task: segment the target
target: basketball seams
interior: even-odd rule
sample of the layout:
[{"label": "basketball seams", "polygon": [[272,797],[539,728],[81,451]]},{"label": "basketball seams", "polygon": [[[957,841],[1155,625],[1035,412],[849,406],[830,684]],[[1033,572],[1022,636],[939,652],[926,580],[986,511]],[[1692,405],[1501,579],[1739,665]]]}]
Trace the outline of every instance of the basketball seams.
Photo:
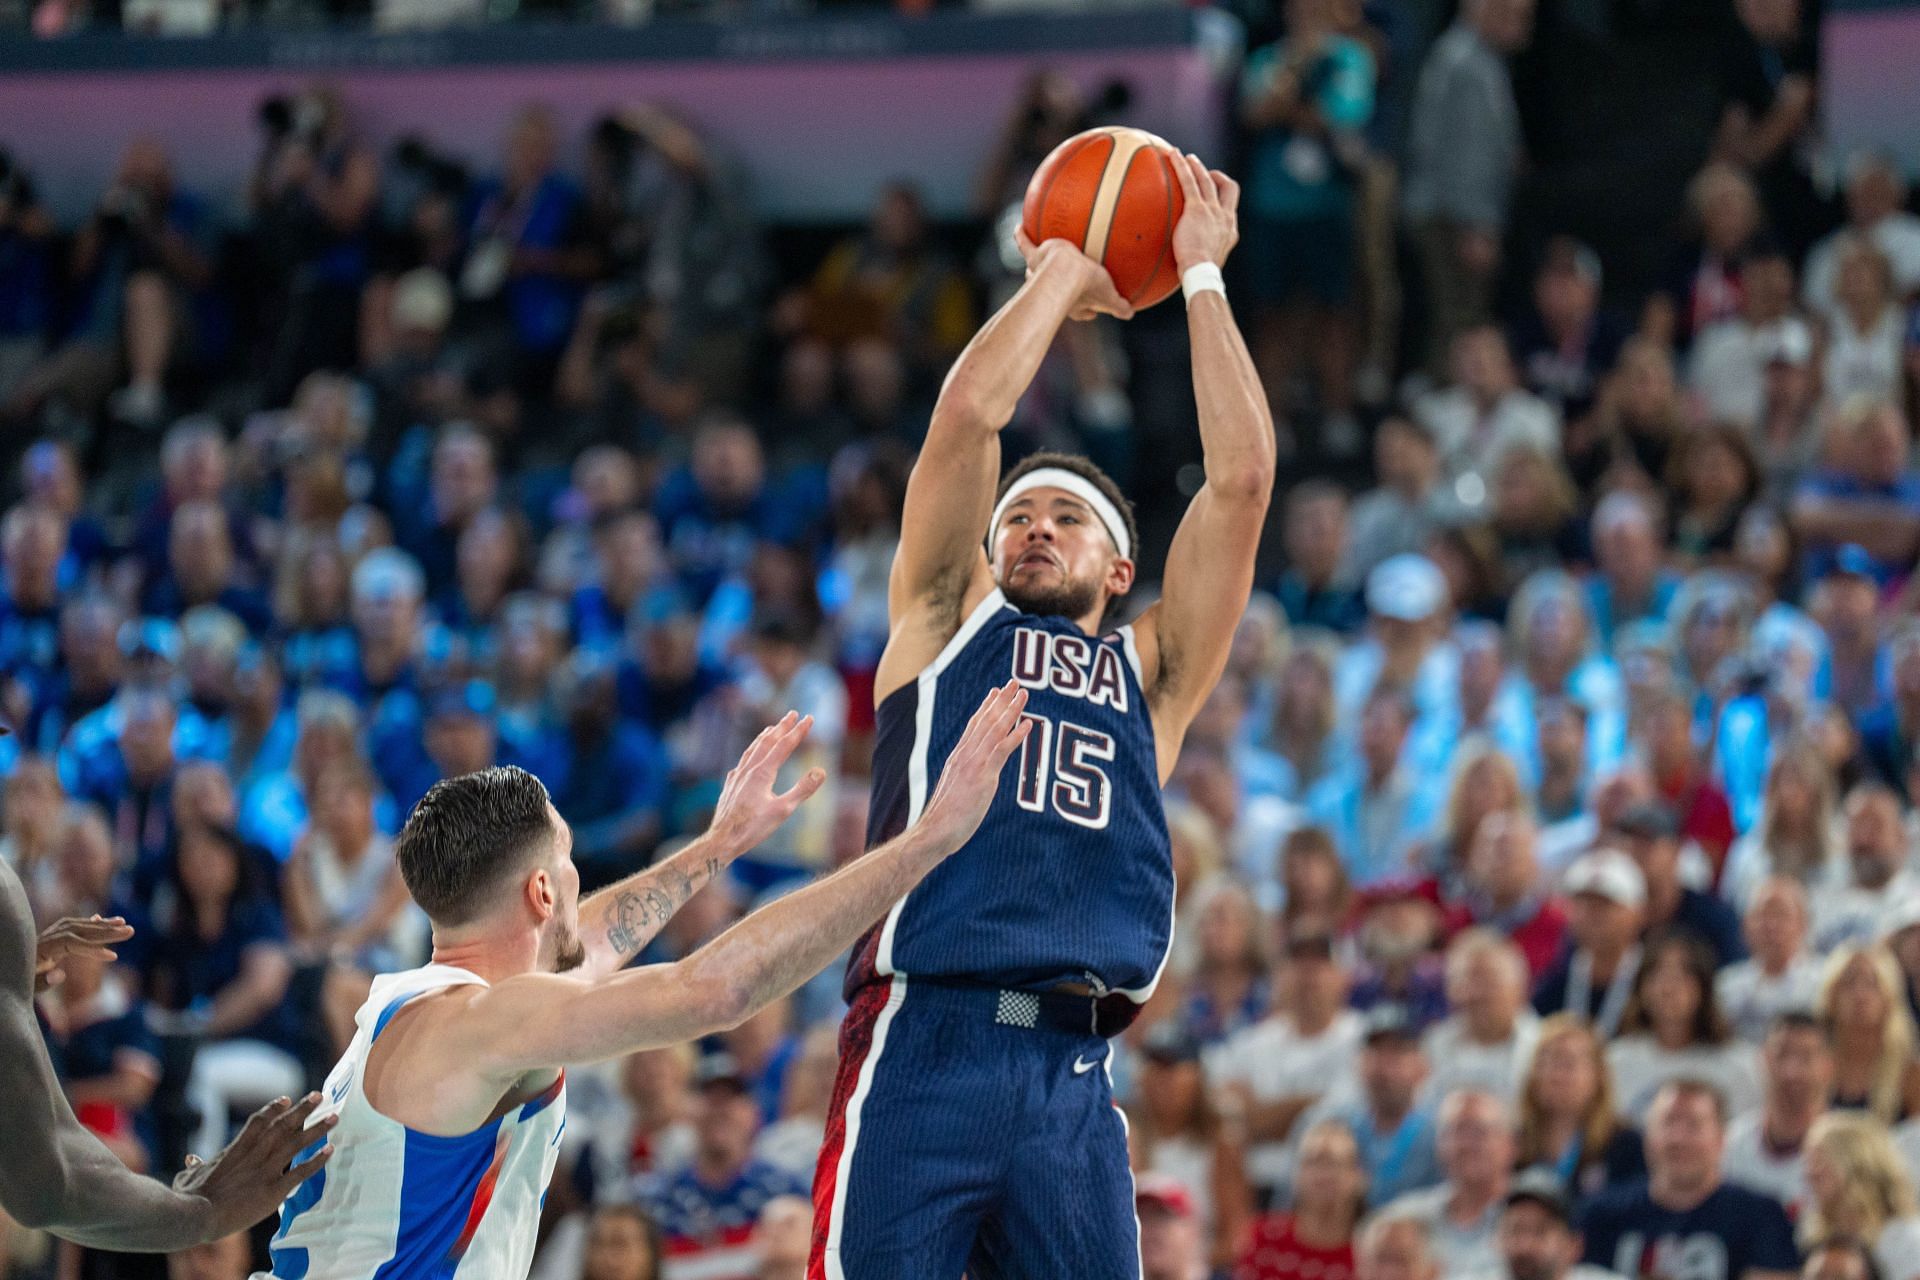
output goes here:
[{"label": "basketball seams", "polygon": [[1173,206],[1174,192],[1178,189],[1177,179],[1170,171],[1170,163],[1163,154],[1155,152],[1160,162],[1163,180],[1165,211],[1165,232],[1160,253],[1156,260],[1152,271],[1148,273],[1137,291],[1126,300],[1135,305],[1159,277],[1172,251],[1171,243],[1176,221]]}]

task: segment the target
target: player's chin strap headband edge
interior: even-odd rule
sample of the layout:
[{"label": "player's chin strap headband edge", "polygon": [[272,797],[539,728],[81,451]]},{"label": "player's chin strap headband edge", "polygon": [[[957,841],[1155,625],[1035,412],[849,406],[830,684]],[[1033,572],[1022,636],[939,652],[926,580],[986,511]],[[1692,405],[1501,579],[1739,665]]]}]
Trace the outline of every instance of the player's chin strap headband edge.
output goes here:
[{"label": "player's chin strap headband edge", "polygon": [[1008,505],[1029,491],[1041,487],[1057,488],[1066,491],[1089,507],[1105,528],[1122,558],[1131,558],[1131,546],[1126,524],[1118,508],[1091,482],[1080,474],[1058,467],[1041,467],[1022,475],[1006,492],[994,509],[990,523],[989,540],[997,533]]}]

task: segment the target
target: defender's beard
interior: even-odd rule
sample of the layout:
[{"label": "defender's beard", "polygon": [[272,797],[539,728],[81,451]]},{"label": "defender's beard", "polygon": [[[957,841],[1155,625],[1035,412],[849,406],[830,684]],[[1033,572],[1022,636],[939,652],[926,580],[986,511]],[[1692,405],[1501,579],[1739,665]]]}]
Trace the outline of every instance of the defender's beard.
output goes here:
[{"label": "defender's beard", "polygon": [[1094,581],[1069,579],[1052,585],[1003,585],[1002,590],[1006,599],[1022,612],[1040,616],[1060,616],[1078,620],[1094,609],[1099,602],[1099,585]]},{"label": "defender's beard", "polygon": [[552,972],[562,973],[577,969],[585,963],[586,957],[585,949],[576,931],[569,926],[561,930],[557,929],[553,942]]}]

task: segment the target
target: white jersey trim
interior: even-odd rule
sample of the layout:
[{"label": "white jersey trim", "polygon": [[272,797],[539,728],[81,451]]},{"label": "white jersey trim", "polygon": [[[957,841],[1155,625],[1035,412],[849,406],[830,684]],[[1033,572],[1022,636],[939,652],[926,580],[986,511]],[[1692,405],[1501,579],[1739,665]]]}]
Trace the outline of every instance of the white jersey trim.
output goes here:
[{"label": "white jersey trim", "polygon": [[[1004,594],[997,586],[983,598],[939,653],[918,676],[914,739],[909,759],[909,809],[906,821],[909,827],[918,820],[928,799],[928,758],[938,679],[993,616],[1006,606]],[[911,891],[897,900],[887,914],[876,950],[875,965],[878,975],[885,976],[893,973],[893,946],[899,920]]]},{"label": "white jersey trim", "polygon": [[847,1280],[839,1257],[845,1219],[845,1203],[861,1125],[861,1114],[864,1103],[871,1090],[874,1075],[884,1049],[891,1022],[904,1003],[907,991],[907,978],[903,975],[894,975],[888,1000],[876,1019],[871,1046],[861,1066],[854,1091],[848,1103],[843,1144],[836,1169],[836,1179],[829,1217],[827,1237],[823,1249],[823,1259],[827,1280]]}]

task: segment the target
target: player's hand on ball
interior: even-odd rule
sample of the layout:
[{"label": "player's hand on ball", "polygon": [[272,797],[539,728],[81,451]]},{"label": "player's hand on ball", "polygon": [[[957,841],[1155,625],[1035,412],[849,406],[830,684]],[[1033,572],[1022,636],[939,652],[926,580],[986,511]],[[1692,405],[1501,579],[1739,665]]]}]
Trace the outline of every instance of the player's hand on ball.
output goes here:
[{"label": "player's hand on ball", "polygon": [[316,1092],[295,1103],[283,1097],[255,1111],[233,1142],[209,1163],[191,1156],[172,1184],[175,1191],[204,1201],[207,1215],[202,1239],[216,1240],[251,1226],[273,1212],[300,1183],[323,1166],[333,1152],[325,1145],[304,1161],[293,1163],[307,1148],[322,1143],[338,1122],[334,1115],[309,1128],[306,1123],[321,1100]]},{"label": "player's hand on ball", "polygon": [[945,763],[936,790],[920,821],[951,850],[958,849],[979,828],[998,789],[1000,774],[1008,758],[1022,745],[1033,722],[1022,714],[1027,701],[1027,691],[1012,680],[992,691],[978,708]]},{"label": "player's hand on ball", "polygon": [[1238,239],[1237,211],[1240,195],[1240,185],[1221,171],[1209,170],[1197,156],[1170,151],[1167,155],[1184,194],[1184,209],[1173,234],[1172,247],[1177,267],[1182,271],[1200,263],[1223,265]]},{"label": "player's hand on ball", "polygon": [[39,934],[36,947],[35,994],[39,994],[63,981],[65,976],[64,964],[76,958],[107,964],[117,958],[110,947],[133,936],[134,930],[121,917],[103,918],[96,914],[89,918],[69,917],[57,920]]},{"label": "player's hand on ball", "polygon": [[781,768],[806,738],[813,721],[790,710],[783,718],[761,732],[726,777],[721,796],[716,805],[712,827],[735,854],[743,853],[767,838],[824,784],[825,771],[815,767],[784,793],[775,793],[774,784]]},{"label": "player's hand on ball", "polygon": [[1072,319],[1084,321],[1105,314],[1124,320],[1134,316],[1134,309],[1118,292],[1107,269],[1067,240],[1050,239],[1036,246],[1027,236],[1023,227],[1015,227],[1016,244],[1027,263],[1027,279],[1031,280],[1041,270],[1073,273],[1080,287],[1068,316]]}]

